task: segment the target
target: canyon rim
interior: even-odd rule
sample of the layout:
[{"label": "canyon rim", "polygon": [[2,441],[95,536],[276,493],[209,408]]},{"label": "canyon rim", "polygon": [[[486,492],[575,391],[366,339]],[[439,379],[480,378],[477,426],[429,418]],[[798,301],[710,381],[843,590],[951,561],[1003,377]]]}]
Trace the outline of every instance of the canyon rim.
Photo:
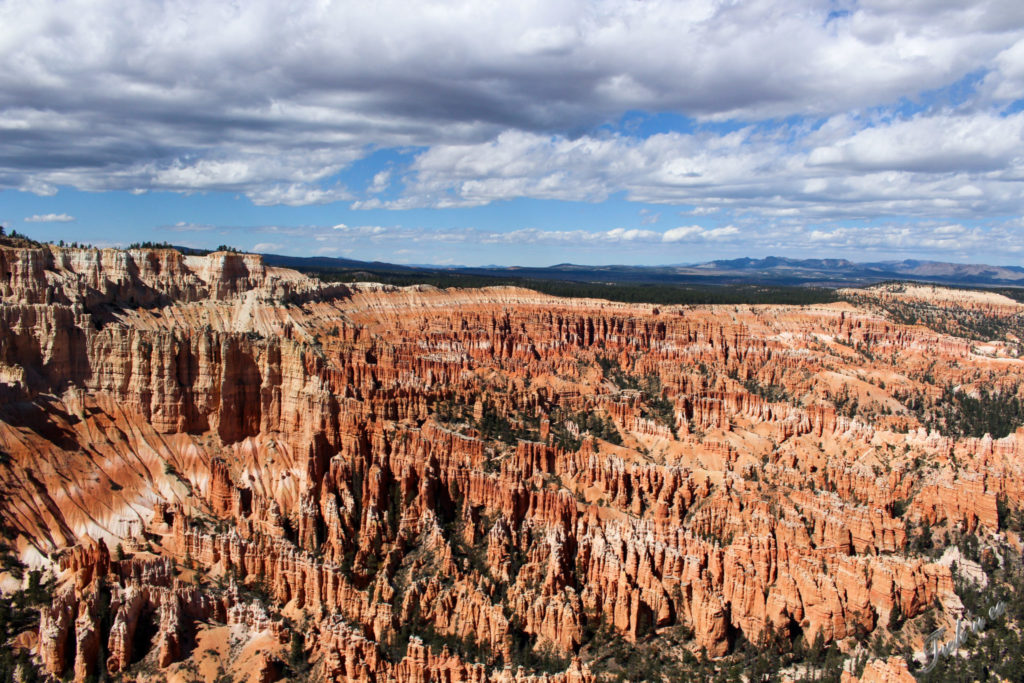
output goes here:
[{"label": "canyon rim", "polygon": [[[233,680],[427,681],[778,680],[909,681],[933,628],[969,618],[980,595],[1009,597],[1004,629],[967,646],[1002,649],[1009,668],[1018,642],[1024,433],[975,434],[993,416],[1012,421],[1024,367],[1017,338],[1024,305],[999,294],[909,285],[843,291],[838,301],[805,305],[653,305],[548,296],[521,287],[455,288],[326,283],[234,251],[189,256],[172,249],[82,249],[8,241],[0,250],[0,482],[5,591],[14,605],[5,620],[5,671],[25,679],[210,681]],[[979,340],[981,322],[1000,333]]]}]

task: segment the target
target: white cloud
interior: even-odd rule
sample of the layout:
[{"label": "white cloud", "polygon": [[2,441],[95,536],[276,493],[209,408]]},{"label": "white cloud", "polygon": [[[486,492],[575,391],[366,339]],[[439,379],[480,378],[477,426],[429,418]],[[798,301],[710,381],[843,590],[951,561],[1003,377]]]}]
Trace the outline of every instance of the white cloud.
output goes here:
[{"label": "white cloud", "polygon": [[376,194],[382,192],[387,189],[390,184],[392,174],[390,168],[379,172],[374,175],[370,186],[367,191],[372,194]]},{"label": "white cloud", "polygon": [[704,228],[695,225],[683,226],[667,230],[663,235],[663,242],[675,242],[684,240],[689,237],[698,236],[704,233]]},{"label": "white cloud", "polygon": [[331,228],[347,236],[359,235],[360,236],[376,236],[383,235],[391,231],[398,231],[402,229],[397,227],[389,228],[382,226],[348,226],[344,224],[337,224]]},{"label": "white cloud", "polygon": [[1002,117],[988,112],[963,115],[943,113],[931,116],[923,116],[862,129],[844,139],[812,149],[808,159],[808,166],[838,166],[848,170],[879,171],[891,170],[930,173],[999,171],[1014,163],[1024,147],[1024,117],[1020,114]]},{"label": "white cloud", "polygon": [[57,214],[53,213],[47,214],[37,214],[25,218],[24,221],[28,223],[45,223],[54,222],[58,223],[71,222],[75,221],[75,217],[64,213]]},{"label": "white cloud", "polygon": [[[729,119],[753,123],[771,117],[808,116],[835,120],[844,113],[893,104],[983,73],[984,106],[993,111],[1024,93],[1024,12],[1016,2],[857,2],[842,16],[829,16],[836,4],[825,0],[704,1],[685,5],[669,0],[569,0],[557,3],[528,0],[511,5],[477,0],[440,4],[399,2],[283,4],[272,0],[148,3],[125,0],[13,0],[0,4],[0,128],[18,136],[0,151],[0,186],[51,195],[59,185],[88,190],[241,191],[256,203],[296,205],[337,201],[349,193],[325,182],[374,150],[425,146],[413,195],[391,201],[363,200],[362,207],[473,206],[507,196],[601,199],[624,188],[634,199],[673,202],[679,195],[737,203],[749,193],[765,195],[794,152],[774,163],[771,140],[754,141],[761,133],[740,133],[742,143],[760,145],[756,154],[745,155],[723,134],[698,135],[663,159],[653,147],[580,134],[634,111],[675,112],[703,121]],[[1004,169],[1009,158],[992,148],[994,115],[982,113],[973,125],[964,120],[964,138],[944,140],[926,155],[927,132],[919,126],[851,137],[863,126],[847,131],[846,145],[821,140],[812,164],[819,168],[927,170],[970,173]],[[805,172],[789,191],[828,195],[836,185],[827,173],[822,184]],[[525,170],[517,151],[531,156],[545,150],[570,156]],[[371,195],[391,186],[396,176],[378,174],[367,187]],[[451,196],[431,191],[430,180],[458,179]],[[920,166],[895,164],[903,149],[911,150]],[[489,144],[496,157],[488,162],[471,151]],[[897,180],[897,189],[919,189],[913,178]],[[573,159],[599,165],[588,177]],[[654,164],[646,175],[636,170],[640,159]],[[724,182],[721,192],[699,191]]]},{"label": "white cloud", "polygon": [[660,212],[654,212],[647,209],[641,209],[639,213],[641,217],[641,222],[645,225],[653,225],[659,222],[661,216]]},{"label": "white cloud", "polygon": [[340,187],[332,188],[322,188],[299,183],[287,185],[274,185],[270,187],[252,190],[246,193],[255,204],[261,206],[279,205],[298,206],[317,204],[324,204],[352,198],[350,193],[345,189]]},{"label": "white cloud", "polygon": [[753,125],[722,135],[663,133],[640,139],[619,135],[569,137],[510,131],[482,144],[435,145],[414,158],[404,196],[397,200],[353,204],[354,208],[408,208],[418,206],[475,206],[517,197],[598,202],[624,189],[629,199],[640,202],[696,205],[692,214],[707,215],[726,209],[776,218],[798,216],[811,220],[830,218],[868,218],[881,215],[952,217],[996,216],[1024,211],[1024,111],[1000,117],[989,112],[923,112],[905,119],[876,120],[838,114],[814,129],[797,124],[767,132]]},{"label": "white cloud", "polygon": [[657,239],[658,233],[649,230],[616,228],[604,233],[607,239],[611,241],[623,241],[648,240]]},{"label": "white cloud", "polygon": [[740,234],[741,231],[735,226],[732,225],[710,230],[705,233],[707,239],[719,240]]},{"label": "white cloud", "polygon": [[[392,225],[318,226],[169,226],[164,229],[208,232],[206,247],[225,242],[256,251],[302,255],[345,255],[353,259],[425,263],[441,257],[460,263],[496,263],[539,265],[561,262],[592,263],[691,263],[723,257],[755,254],[820,257],[824,254],[860,261],[919,258],[966,262],[1013,263],[1024,250],[1024,236],[1018,219],[981,226],[937,221],[886,222],[870,224],[821,224],[807,227],[801,219],[764,220],[751,218],[720,226],[682,226],[661,232],[634,228],[616,228],[609,230],[524,228],[508,231],[462,228],[440,230],[425,227]],[[531,254],[528,261],[521,255]]]},{"label": "white cloud", "polygon": [[[1024,214],[1024,115],[1014,101],[1024,97],[1024,3],[866,0],[840,4],[850,12],[829,18],[837,3],[827,0],[711,0],[682,4],[668,0],[588,0],[414,4],[400,2],[283,4],[271,0],[153,3],[120,0],[10,0],[0,5],[0,125],[0,186],[51,196],[59,189],[238,193],[260,206],[298,206],[347,201],[360,210],[471,207],[514,198],[599,202],[621,195],[636,202],[689,207],[679,227],[655,231],[656,211],[613,227],[528,225],[513,231],[373,225],[229,227],[180,223],[164,230],[252,237],[255,248],[361,254],[444,245],[442,257],[468,262],[460,249],[515,251],[510,247],[536,245],[566,261],[581,250],[600,262],[635,253],[657,263],[709,250],[901,254],[1018,254],[1024,247],[1023,232],[1002,217]],[[639,133],[622,119],[636,112],[682,114],[688,132]],[[382,150],[387,168],[349,182],[359,197],[335,177]],[[27,222],[75,219],[62,213],[26,218]],[[921,94],[956,85],[957,97]]]}]

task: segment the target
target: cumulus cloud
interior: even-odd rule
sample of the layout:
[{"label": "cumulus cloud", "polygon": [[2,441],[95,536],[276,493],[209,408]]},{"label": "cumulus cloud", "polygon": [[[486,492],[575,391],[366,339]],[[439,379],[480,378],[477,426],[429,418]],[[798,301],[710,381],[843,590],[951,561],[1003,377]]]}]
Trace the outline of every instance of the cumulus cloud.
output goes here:
[{"label": "cumulus cloud", "polygon": [[75,217],[65,213],[55,214],[57,213],[49,213],[47,214],[37,214],[25,218],[24,221],[28,223],[62,223],[75,221]]},{"label": "cumulus cloud", "polygon": [[376,194],[385,191],[391,183],[391,169],[386,169],[375,174],[369,187],[366,191],[371,194]]},{"label": "cumulus cloud", "polygon": [[728,238],[732,236],[740,234],[740,230],[735,226],[730,225],[706,231],[704,234],[708,239],[719,240]]},{"label": "cumulus cloud", "polygon": [[[744,203],[785,211],[794,207],[771,200],[773,191],[797,192],[797,204],[838,191],[859,210],[903,210],[896,193],[906,191],[917,209],[967,182],[985,205],[1000,203],[996,185],[977,182],[972,174],[1004,173],[1018,158],[991,145],[1015,123],[997,121],[1000,106],[1024,95],[1024,8],[1001,0],[838,3],[826,0],[756,0],[740,3],[712,0],[684,5],[668,0],[569,0],[557,3],[527,0],[512,5],[474,0],[442,4],[400,2],[283,4],[272,0],[146,3],[123,0],[10,0],[0,5],[0,186],[50,195],[63,185],[88,190],[243,192],[259,205],[327,203],[351,197],[329,179],[377,149],[421,148],[410,190],[387,201],[374,196],[359,200],[360,207],[473,206],[512,196],[598,201],[624,189],[637,201],[704,201],[703,208]],[[927,135],[945,132],[937,118],[930,133],[921,121],[904,127],[846,121],[845,139],[813,141],[815,131],[783,130],[778,140],[756,138],[764,132],[715,134],[661,138],[650,143],[597,136],[592,131],[632,111],[675,112],[699,121],[753,122],[794,116],[828,120],[840,129],[844,113],[891,105],[979,73],[987,111],[961,114],[959,137],[928,149]],[[376,195],[395,185],[397,175],[375,176],[366,193]],[[950,174],[945,182],[929,177],[938,171]]]},{"label": "cumulus cloud", "polygon": [[827,166],[843,168],[849,171],[897,171],[929,173],[971,173],[998,172],[1016,164],[1024,145],[1024,118],[1021,114],[1002,116],[986,113],[963,115],[941,114],[917,117],[862,129],[849,136],[813,149],[808,158],[808,166]]},{"label": "cumulus cloud", "polygon": [[688,238],[701,235],[705,232],[704,228],[694,225],[690,226],[683,226],[667,230],[663,235],[663,242],[676,242],[684,240]]},{"label": "cumulus cloud", "polygon": [[437,145],[419,154],[412,163],[405,195],[391,202],[374,201],[373,207],[408,208],[412,206],[477,206],[517,196],[596,202],[624,189],[629,199],[640,202],[697,205],[691,215],[708,215],[723,209],[776,217],[800,215],[810,219],[841,218],[870,218],[880,215],[929,216],[993,216],[1024,211],[1019,184],[1024,178],[1024,111],[1002,116],[946,111],[923,112],[901,119],[871,120],[839,114],[812,128],[794,124],[768,133],[754,124],[717,137],[699,133],[661,133],[641,139],[620,134],[576,137],[509,131],[480,144]]}]

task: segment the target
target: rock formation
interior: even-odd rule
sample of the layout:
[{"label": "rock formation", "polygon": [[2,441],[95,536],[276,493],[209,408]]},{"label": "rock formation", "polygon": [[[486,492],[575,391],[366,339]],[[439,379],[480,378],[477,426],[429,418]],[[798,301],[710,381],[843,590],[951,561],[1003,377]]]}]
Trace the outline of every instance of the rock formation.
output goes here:
[{"label": "rock formation", "polygon": [[[1024,434],[978,439],[926,434],[907,397],[936,398],[944,386],[1006,386],[1024,370],[1005,345],[979,355],[970,343],[849,305],[670,307],[559,299],[512,287],[463,290],[326,285],[238,253],[186,258],[174,250],[92,250],[0,248],[0,516],[21,560],[60,579],[39,621],[37,657],[47,672],[81,681],[103,669],[113,674],[146,664],[169,675],[191,670],[216,674],[206,652],[226,653],[255,680],[274,680],[304,665],[321,681],[594,681],[592,641],[599,630],[632,644],[681,626],[693,633],[689,650],[723,657],[741,637],[756,645],[777,637],[839,643],[886,628],[892,614],[911,619],[939,605],[950,615],[961,608],[950,569],[911,547],[920,526],[982,533],[999,531],[998,501],[1018,509],[1024,496]],[[879,662],[861,680],[903,680]]]}]

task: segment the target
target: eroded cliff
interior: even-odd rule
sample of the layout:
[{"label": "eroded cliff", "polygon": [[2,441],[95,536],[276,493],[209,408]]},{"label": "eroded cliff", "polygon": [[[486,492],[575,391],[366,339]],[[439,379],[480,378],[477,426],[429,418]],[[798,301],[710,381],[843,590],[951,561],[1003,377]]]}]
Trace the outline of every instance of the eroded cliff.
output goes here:
[{"label": "eroded cliff", "polygon": [[998,438],[960,438],[923,430],[924,408],[941,399],[944,386],[1018,391],[1024,366],[1009,343],[976,344],[844,303],[813,307],[658,307],[555,298],[520,289],[446,290],[322,284],[239,253],[186,258],[172,250],[104,250],[0,249],[0,484],[3,526],[11,555],[56,577],[29,648],[47,672],[81,681],[103,672],[184,680],[312,678],[342,681],[590,681],[612,674],[640,681],[614,653],[619,646],[643,653],[663,643],[663,676],[694,661],[785,642],[853,649],[906,623],[907,642],[923,643],[925,616],[945,624],[965,611],[952,572],[930,549],[965,537],[1006,540],[1000,518],[1019,510],[1024,492],[1024,433]]}]

